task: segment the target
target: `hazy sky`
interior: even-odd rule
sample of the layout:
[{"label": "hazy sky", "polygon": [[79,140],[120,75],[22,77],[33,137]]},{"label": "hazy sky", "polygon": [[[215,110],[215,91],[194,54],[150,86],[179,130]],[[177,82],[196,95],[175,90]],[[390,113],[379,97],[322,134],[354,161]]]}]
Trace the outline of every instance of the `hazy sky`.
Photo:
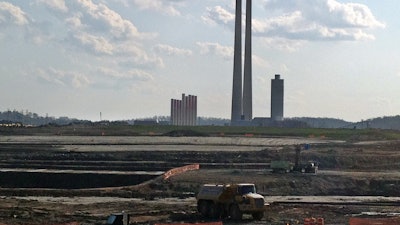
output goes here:
[{"label": "hazy sky", "polygon": [[[82,119],[99,120],[100,111],[104,120],[118,120],[170,114],[170,98],[181,99],[181,93],[198,95],[198,116],[230,118],[233,64],[234,18],[234,0],[56,0],[0,1],[0,111],[11,110],[28,110],[43,116],[65,116]],[[270,117],[270,83],[276,73],[285,80],[285,117],[331,117],[354,121],[376,117],[400,114],[400,28],[399,0],[253,0],[253,116],[258,117]]]}]

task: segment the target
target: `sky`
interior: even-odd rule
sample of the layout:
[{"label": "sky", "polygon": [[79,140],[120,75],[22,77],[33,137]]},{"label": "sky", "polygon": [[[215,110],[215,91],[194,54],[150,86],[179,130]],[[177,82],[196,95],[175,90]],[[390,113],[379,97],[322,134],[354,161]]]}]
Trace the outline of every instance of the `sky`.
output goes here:
[{"label": "sky", "polygon": [[[42,116],[65,116],[96,121],[100,120],[100,111],[104,120],[120,120],[158,116],[170,116],[170,99],[181,99],[182,93],[198,96],[198,116],[230,119],[232,86],[235,0],[32,0],[28,1],[14,0],[0,1],[0,111],[13,110],[34,112]],[[355,121],[400,114],[400,62],[400,13],[400,0],[253,0],[252,32],[253,36],[253,117],[270,117],[270,84],[275,74],[280,74],[285,83],[284,98],[284,117],[327,117]],[[243,1],[243,22],[245,19],[245,1]]]}]

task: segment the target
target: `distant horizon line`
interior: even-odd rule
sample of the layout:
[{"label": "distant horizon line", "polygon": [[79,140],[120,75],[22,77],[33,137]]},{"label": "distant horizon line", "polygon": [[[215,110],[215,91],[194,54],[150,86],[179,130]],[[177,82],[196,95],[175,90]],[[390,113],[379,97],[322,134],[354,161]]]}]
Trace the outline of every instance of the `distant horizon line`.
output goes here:
[{"label": "distant horizon line", "polygon": [[[47,112],[45,116],[43,116],[37,113],[29,111],[30,110],[15,110],[17,109],[9,110],[9,109],[4,111],[0,111],[0,115],[1,114],[9,112],[16,112],[21,114],[25,116],[34,115],[35,113],[38,117],[45,118],[52,118],[56,119],[67,118],[72,120],[89,121],[93,122],[108,121],[121,121],[138,120],[149,119],[157,117],[165,117],[169,119],[170,115],[166,116],[167,115],[156,115],[144,117],[138,117],[134,118],[134,117],[127,119],[104,119],[104,114],[102,115],[103,119],[99,120],[101,118],[97,119],[85,119],[66,116],[65,115],[61,116],[49,116]],[[372,120],[380,118],[393,117],[400,116],[400,114],[396,114],[398,115],[389,115],[379,116],[371,118],[366,119],[362,119],[355,121],[348,120],[340,118],[321,116],[303,116],[285,117],[284,120],[287,119],[305,118],[318,119],[332,119],[341,120],[345,122],[352,123],[358,123]],[[198,118],[204,118],[215,119],[231,121],[229,120],[231,119],[227,118],[211,116],[198,116]],[[269,117],[261,117],[263,116],[257,117],[257,116],[253,118],[271,118]]]}]

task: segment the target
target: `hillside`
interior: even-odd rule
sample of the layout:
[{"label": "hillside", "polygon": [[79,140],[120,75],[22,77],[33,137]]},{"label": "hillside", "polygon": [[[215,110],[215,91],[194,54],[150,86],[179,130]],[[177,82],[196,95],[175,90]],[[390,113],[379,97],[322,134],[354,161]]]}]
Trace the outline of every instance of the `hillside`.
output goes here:
[{"label": "hillside", "polygon": [[[321,117],[317,118],[307,117],[302,117],[286,118],[284,122],[271,124],[271,126],[276,127],[299,128],[335,128],[358,129],[364,129],[368,128],[400,130],[400,114],[399,116],[381,117],[353,123],[341,119],[331,118],[325,118]],[[27,111],[8,110],[0,113],[0,124],[13,124],[17,123],[23,126],[40,126],[52,124],[53,125],[86,124],[109,123],[127,124],[134,125],[135,119],[116,121],[108,121],[94,122],[87,120],[81,120],[64,116],[58,118],[50,116],[41,116],[36,113],[34,113]],[[198,126],[226,126],[231,120],[221,118],[205,117],[198,117]],[[137,120],[145,121],[150,120],[160,124],[167,125],[169,122],[169,116],[155,116],[153,117],[139,119]]]}]

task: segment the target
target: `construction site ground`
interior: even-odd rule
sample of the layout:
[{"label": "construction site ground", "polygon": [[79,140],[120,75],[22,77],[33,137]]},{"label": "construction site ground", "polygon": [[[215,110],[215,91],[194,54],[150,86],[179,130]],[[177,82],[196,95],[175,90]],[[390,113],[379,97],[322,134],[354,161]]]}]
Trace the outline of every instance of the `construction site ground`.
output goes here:
[{"label": "construction site ground", "polygon": [[[259,193],[264,195],[269,206],[262,221],[255,221],[246,215],[242,221],[223,220],[223,224],[269,224],[273,225],[302,224],[304,219],[309,217],[324,218],[325,224],[330,225],[348,224],[350,217],[375,218],[395,217],[400,215],[400,141],[357,141],[349,142],[319,138],[251,137],[161,137],[157,136],[127,137],[36,136],[0,136],[0,223],[9,225],[20,224],[38,225],[43,224],[105,224],[109,215],[123,211],[130,214],[130,224],[183,223],[211,222],[200,217],[196,210],[196,193],[203,183],[255,183]],[[294,145],[310,143],[312,148],[301,152],[301,161],[313,160],[319,162],[319,170],[317,174],[290,173],[272,173],[268,164],[273,160],[283,160],[294,161]],[[164,179],[161,173],[170,169],[191,164],[199,164],[201,169],[189,171]],[[142,172],[137,180],[134,175],[139,171],[152,175],[143,180]],[[101,179],[109,179],[113,181],[111,185],[102,186]],[[88,186],[78,188],[72,185],[83,183]],[[99,181],[91,181],[100,174]],[[60,176],[66,178],[59,182]]]}]

